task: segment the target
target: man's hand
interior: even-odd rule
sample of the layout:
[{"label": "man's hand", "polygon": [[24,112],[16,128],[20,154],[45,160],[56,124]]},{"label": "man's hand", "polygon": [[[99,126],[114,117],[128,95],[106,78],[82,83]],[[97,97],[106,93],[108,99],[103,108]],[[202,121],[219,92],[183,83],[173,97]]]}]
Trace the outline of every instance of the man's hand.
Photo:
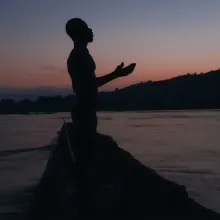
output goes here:
[{"label": "man's hand", "polygon": [[97,87],[99,87],[119,77],[126,76],[132,73],[133,72],[136,65],[137,64],[133,63],[128,66],[124,68],[122,67],[124,67],[124,63],[122,62],[113,72],[104,76],[98,77],[96,79],[96,83]]},{"label": "man's hand", "polygon": [[117,66],[114,72],[118,73],[121,72],[124,66],[124,65],[123,61],[119,66]]},{"label": "man's hand", "polygon": [[117,68],[115,70],[116,75],[119,77],[126,76],[132,73],[133,72],[136,65],[136,63],[133,63],[129,65],[126,67],[124,67],[124,63],[122,61],[121,65],[117,66]]}]

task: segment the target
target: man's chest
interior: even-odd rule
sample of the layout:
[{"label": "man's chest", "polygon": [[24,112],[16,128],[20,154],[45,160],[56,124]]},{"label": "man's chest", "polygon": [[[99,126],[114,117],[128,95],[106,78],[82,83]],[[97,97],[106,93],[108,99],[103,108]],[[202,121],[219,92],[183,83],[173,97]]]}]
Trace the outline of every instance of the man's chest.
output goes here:
[{"label": "man's chest", "polygon": [[68,59],[68,68],[71,75],[74,74],[89,74],[94,73],[96,68],[96,65],[94,60],[90,54],[85,52],[86,53],[74,53],[70,54],[70,55]]},{"label": "man's chest", "polygon": [[90,54],[86,55],[82,60],[82,65],[85,65],[94,72],[96,68],[96,65],[94,60]]}]

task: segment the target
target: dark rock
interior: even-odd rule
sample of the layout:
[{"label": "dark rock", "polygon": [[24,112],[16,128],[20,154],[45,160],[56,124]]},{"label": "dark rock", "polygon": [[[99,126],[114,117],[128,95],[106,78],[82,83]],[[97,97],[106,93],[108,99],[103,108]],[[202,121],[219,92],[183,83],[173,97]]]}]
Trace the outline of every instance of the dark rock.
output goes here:
[{"label": "dark rock", "polygon": [[[97,134],[96,142],[95,146],[91,146],[90,154],[85,158],[85,173],[89,192],[86,197],[87,201],[87,207],[84,212],[86,219],[148,219],[220,219],[220,215],[211,210],[207,209],[188,197],[185,187],[165,179],[160,176],[153,170],[143,165],[137,160],[132,157],[129,153],[118,147],[116,143],[111,137],[99,134]],[[29,213],[28,219],[81,219],[78,212],[79,204],[79,200],[77,184],[77,171],[75,162],[71,159],[66,132],[68,130],[71,146],[74,153],[78,150],[74,144],[74,131],[71,123],[62,126],[61,134],[58,140],[58,144],[51,154],[45,171],[36,189]]]}]

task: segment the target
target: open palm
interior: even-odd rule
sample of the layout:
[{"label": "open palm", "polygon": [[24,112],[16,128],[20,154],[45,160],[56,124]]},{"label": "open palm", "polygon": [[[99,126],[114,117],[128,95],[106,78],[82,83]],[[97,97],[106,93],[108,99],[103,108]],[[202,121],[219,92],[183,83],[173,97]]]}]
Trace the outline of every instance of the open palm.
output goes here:
[{"label": "open palm", "polygon": [[119,76],[126,76],[130,74],[134,71],[136,64],[137,63],[133,63],[131,64],[126,67],[122,68],[120,72],[119,71]]}]

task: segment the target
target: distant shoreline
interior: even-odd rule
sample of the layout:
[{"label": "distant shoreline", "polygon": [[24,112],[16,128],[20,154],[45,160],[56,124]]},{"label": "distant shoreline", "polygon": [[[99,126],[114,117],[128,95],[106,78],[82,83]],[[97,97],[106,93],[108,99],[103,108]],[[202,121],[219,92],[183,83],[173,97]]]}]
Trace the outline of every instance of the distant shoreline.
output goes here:
[{"label": "distant shoreline", "polygon": [[[103,111],[97,111],[97,113],[104,113],[111,112],[109,113],[118,112],[127,112],[146,113],[155,112],[153,113],[166,112],[204,112],[220,112],[220,109],[182,109],[174,110],[170,109],[172,110],[133,110],[115,111],[107,111],[109,110]],[[67,111],[65,112],[41,112],[37,113],[33,112],[25,113],[3,113],[5,114],[0,113],[0,115],[46,115],[62,113],[71,113]]]},{"label": "distant shoreline", "polygon": [[[130,111],[156,111],[199,110],[205,110],[209,109],[216,110],[220,109],[220,69],[217,70],[198,74],[197,73],[178,76],[170,79],[154,82],[150,81],[137,84],[121,89],[117,89],[111,92],[100,92],[98,96],[97,111],[121,112]],[[60,95],[55,96],[39,96],[37,100],[24,99],[18,102],[17,102],[12,99],[2,99],[0,102],[0,114],[27,114],[31,113],[44,114],[51,114],[57,112],[70,112],[73,105],[76,101],[75,95],[69,95],[64,97]]]}]

